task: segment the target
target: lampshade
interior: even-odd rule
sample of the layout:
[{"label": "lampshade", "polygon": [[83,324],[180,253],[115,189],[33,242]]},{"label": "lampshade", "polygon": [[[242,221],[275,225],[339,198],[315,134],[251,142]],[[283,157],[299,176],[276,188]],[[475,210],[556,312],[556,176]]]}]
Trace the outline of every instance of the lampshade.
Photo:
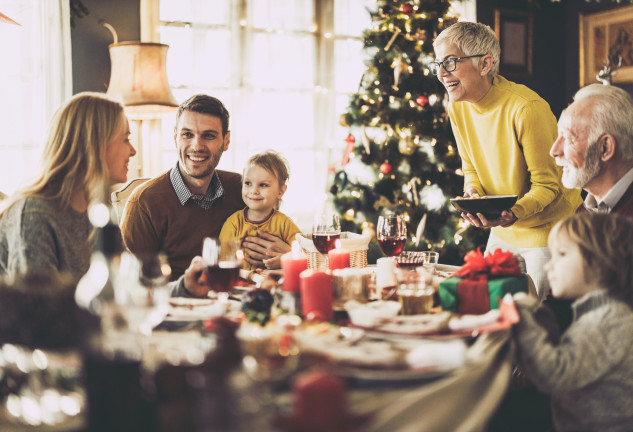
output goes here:
[{"label": "lampshade", "polygon": [[157,43],[127,42],[109,44],[109,49],[111,60],[111,75],[107,94],[121,100],[125,107],[127,115],[133,119],[148,119],[157,117],[159,114],[172,111],[178,106],[168,83],[166,71],[166,57],[168,45]]},{"label": "lampshade", "polygon": [[5,23],[10,24],[21,25],[7,16],[0,12],[0,23]]}]

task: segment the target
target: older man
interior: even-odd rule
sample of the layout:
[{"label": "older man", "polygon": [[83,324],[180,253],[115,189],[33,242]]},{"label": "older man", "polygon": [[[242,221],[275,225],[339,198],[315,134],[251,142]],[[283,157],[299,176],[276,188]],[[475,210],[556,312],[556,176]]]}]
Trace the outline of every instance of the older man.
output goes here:
[{"label": "older man", "polygon": [[546,246],[549,230],[559,219],[572,214],[581,202],[579,191],[564,189],[560,181],[561,171],[546,151],[556,138],[556,119],[546,101],[527,87],[510,82],[497,74],[500,56],[500,46],[494,32],[483,23],[459,22],[444,30],[434,41],[436,60],[428,66],[446,88],[449,98],[448,111],[464,173],[464,195],[518,195],[519,199],[514,206],[495,220],[487,220],[482,214],[462,214],[465,220],[478,227],[492,227],[486,251],[491,251],[499,248],[510,251],[523,257],[540,297],[544,298],[549,290],[543,267],[550,256]]},{"label": "older man", "polygon": [[577,211],[593,211],[622,214],[633,219],[633,98],[623,89],[610,85],[592,84],[578,90],[574,97],[574,102],[563,111],[558,123],[558,138],[551,147],[550,153],[555,159],[557,164],[563,167],[562,184],[567,188],[582,188],[588,192],[584,202]]}]

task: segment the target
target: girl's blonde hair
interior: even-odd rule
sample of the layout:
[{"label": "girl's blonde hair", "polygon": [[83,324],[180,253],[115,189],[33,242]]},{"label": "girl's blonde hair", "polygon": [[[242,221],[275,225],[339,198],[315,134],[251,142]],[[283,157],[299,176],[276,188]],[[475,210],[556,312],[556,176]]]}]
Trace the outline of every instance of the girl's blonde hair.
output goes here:
[{"label": "girl's blonde hair", "polygon": [[585,265],[585,281],[595,281],[614,296],[633,306],[633,220],[617,214],[609,214],[590,212],[573,215],[558,222],[552,229],[549,236],[550,241],[562,234],[567,236],[573,242],[577,244]]},{"label": "girl's blonde hair", "polygon": [[124,124],[125,118],[123,106],[118,102],[107,97],[104,93],[84,92],[74,96],[57,111],[52,119],[42,157],[42,172],[34,182],[20,190],[10,198],[4,207],[3,213],[14,203],[24,197],[37,197],[49,199],[60,199],[64,206],[70,206],[75,190],[83,190],[87,202],[107,199],[110,182],[110,175],[106,160],[107,146],[115,134]]},{"label": "girl's blonde hair", "polygon": [[[248,169],[253,166],[259,166],[274,175],[277,179],[280,187],[285,185],[289,178],[290,171],[288,161],[284,158],[282,154],[273,150],[267,150],[265,151],[254,155],[249,158],[246,164],[244,171],[244,175]],[[279,209],[282,200],[280,199],[274,208]]]}]

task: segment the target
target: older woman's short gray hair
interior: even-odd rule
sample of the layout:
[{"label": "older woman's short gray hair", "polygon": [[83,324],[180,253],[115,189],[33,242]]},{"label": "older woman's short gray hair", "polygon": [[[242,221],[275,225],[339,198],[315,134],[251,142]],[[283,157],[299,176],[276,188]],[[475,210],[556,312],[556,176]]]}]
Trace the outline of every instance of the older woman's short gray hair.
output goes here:
[{"label": "older woman's short gray hair", "polygon": [[625,160],[633,159],[633,99],[628,92],[616,86],[599,84],[591,84],[578,90],[574,96],[574,102],[590,99],[593,105],[591,115],[588,142],[596,142],[602,134],[608,133],[614,137]]},{"label": "older woman's short gray hair", "polygon": [[[495,34],[489,26],[480,23],[470,22],[457,22],[444,30],[438,35],[433,44],[435,48],[443,44],[455,44],[466,56],[482,54],[490,54],[493,58],[493,64],[488,76],[492,78],[498,74],[500,57],[500,44]],[[481,58],[473,58],[472,61],[478,63]]]}]

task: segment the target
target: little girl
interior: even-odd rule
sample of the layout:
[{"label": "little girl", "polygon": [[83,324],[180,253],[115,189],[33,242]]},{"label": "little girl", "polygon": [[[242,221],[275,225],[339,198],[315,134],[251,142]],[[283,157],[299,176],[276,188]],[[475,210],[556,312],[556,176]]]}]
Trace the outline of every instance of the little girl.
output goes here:
[{"label": "little girl", "polygon": [[549,245],[552,257],[545,267],[553,296],[572,300],[573,318],[571,326],[558,338],[547,333],[534,318],[538,302],[528,297],[516,299],[521,320],[515,327],[515,339],[518,345],[518,361],[532,383],[540,390],[551,394],[552,413],[556,429],[560,431],[631,431],[633,425],[633,221],[615,214],[581,213],[560,221],[550,232]]},{"label": "little girl", "polygon": [[[288,163],[282,155],[271,150],[255,155],[248,160],[243,174],[242,185],[242,197],[247,207],[231,215],[224,224],[220,233],[220,240],[227,239],[238,239],[242,241],[245,236],[257,236],[258,229],[279,237],[290,245],[295,239],[295,234],[302,232],[289,217],[278,211],[282,197],[287,188],[286,183],[289,177]],[[278,257],[263,261],[267,268],[280,268],[280,261]],[[243,265],[244,269],[253,270],[253,266],[245,260]]]}]

